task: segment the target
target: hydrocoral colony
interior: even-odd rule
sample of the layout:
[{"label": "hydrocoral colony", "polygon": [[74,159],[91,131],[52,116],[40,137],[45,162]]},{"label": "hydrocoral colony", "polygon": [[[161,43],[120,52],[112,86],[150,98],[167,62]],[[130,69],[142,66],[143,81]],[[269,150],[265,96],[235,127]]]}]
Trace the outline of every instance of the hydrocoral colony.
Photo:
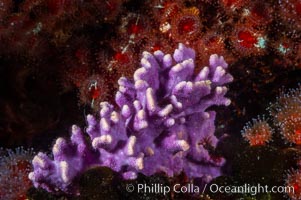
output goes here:
[{"label": "hydrocoral colony", "polygon": [[59,137],[52,149],[54,159],[52,160],[44,153],[38,153],[33,160],[34,171],[29,174],[29,178],[33,181],[35,187],[41,187],[50,191],[76,192],[71,185],[75,186],[75,178],[89,168],[96,166],[106,166],[120,173],[124,179],[135,179],[139,172],[149,176],[158,172],[164,172],[169,176],[185,172],[188,177],[193,178],[198,177],[207,182],[221,174],[221,167],[224,163],[225,159],[212,154],[211,150],[217,146],[218,140],[214,134],[215,130],[215,112],[207,109],[214,105],[229,105],[231,101],[223,96],[228,92],[225,84],[230,82],[234,79],[226,70],[228,65],[223,58],[216,55],[210,55],[209,66],[204,67],[198,74],[194,74],[195,62],[195,51],[180,44],[173,55],[165,54],[161,51],[156,51],[153,55],[145,51],[141,60],[142,67],[135,71],[133,80],[122,77],[118,80],[119,88],[115,100],[119,110],[107,102],[101,102],[100,118],[99,122],[94,116],[88,114],[86,131],[89,136],[89,142],[85,140],[85,135],[78,126],[72,125],[71,141]]}]

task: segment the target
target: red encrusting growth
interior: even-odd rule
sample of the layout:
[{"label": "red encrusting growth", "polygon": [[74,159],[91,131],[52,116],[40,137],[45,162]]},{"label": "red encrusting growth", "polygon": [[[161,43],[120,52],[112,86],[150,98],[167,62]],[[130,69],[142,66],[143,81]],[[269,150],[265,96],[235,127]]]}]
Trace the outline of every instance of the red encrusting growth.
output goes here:
[{"label": "red encrusting growth", "polygon": [[63,74],[64,78],[62,82],[62,84],[65,88],[66,89],[74,87],[79,88],[84,81],[89,77],[90,73],[90,69],[88,65],[84,64],[79,64],[75,62],[75,63],[71,61],[70,62],[66,62],[70,65],[66,67],[68,69],[65,69]]},{"label": "red encrusting growth", "polygon": [[117,3],[112,1],[105,1],[105,4],[107,9],[112,12],[112,11],[116,10],[117,6]]},{"label": "red encrusting growth", "polygon": [[[247,8],[249,12],[249,14],[250,15],[246,16],[247,20],[250,20],[256,28],[257,27],[266,26],[271,22],[272,18],[272,11],[271,6],[268,2],[264,1],[252,1],[251,0],[250,5],[247,5]],[[249,7],[249,10],[248,8]]]},{"label": "red encrusting growth", "polygon": [[126,76],[127,77],[132,76],[133,72],[138,68],[138,62],[132,58],[136,57],[135,56],[134,51],[134,45],[132,44],[127,44],[123,47],[115,51],[111,60],[106,67],[106,70],[110,73],[115,73],[118,78],[122,76]]},{"label": "red encrusting growth", "polygon": [[190,18],[185,18],[187,19],[184,19],[180,22],[178,26],[179,30],[179,33],[182,34],[188,34],[193,31],[194,31],[195,22],[194,20]]},{"label": "red encrusting growth", "polygon": [[181,8],[181,4],[180,6],[179,4],[172,1],[165,1],[161,6],[163,7],[161,14],[163,20],[168,20],[172,18],[178,13]]},{"label": "red encrusting growth", "polygon": [[296,28],[299,32],[301,29],[301,24],[300,20],[301,14],[301,1],[299,0],[282,0],[284,1],[279,1],[280,5],[281,13],[279,16],[279,18],[283,19],[284,21],[288,23],[292,30],[296,30]]},{"label": "red encrusting growth", "polygon": [[248,1],[249,0],[220,0],[220,2],[227,10],[229,9],[233,11],[237,9],[239,9],[245,5]]},{"label": "red encrusting growth", "polygon": [[83,64],[88,64],[89,58],[89,53],[90,53],[88,49],[84,48],[80,48],[75,51],[75,56],[77,60],[78,63]]},{"label": "red encrusting growth", "polygon": [[197,41],[197,51],[202,52],[202,53],[197,55],[197,60],[196,71],[201,70],[197,67],[202,66],[207,66],[208,62],[207,58],[212,54],[214,54],[223,55],[224,59],[231,63],[232,58],[233,59],[231,54],[229,54],[229,53],[225,47],[225,38],[220,34],[218,34],[214,32],[209,32]]},{"label": "red encrusting growth", "polygon": [[123,64],[127,64],[129,61],[129,56],[125,53],[121,52],[117,52],[114,56],[114,58],[118,63]]},{"label": "red encrusting growth", "polygon": [[241,30],[243,31],[239,31],[237,36],[238,40],[238,42],[241,46],[246,48],[250,48],[254,47],[254,46],[257,42],[257,40],[255,36],[249,31],[245,30]]},{"label": "red encrusting growth", "polygon": [[295,10],[298,15],[301,16],[301,2],[297,2],[295,5]]},{"label": "red encrusting growth", "polygon": [[142,23],[140,19],[137,16],[137,19],[134,19],[129,22],[128,27],[128,31],[127,31],[129,35],[133,34],[137,35],[137,34],[141,33],[141,32],[143,29]]},{"label": "red encrusting growth", "polygon": [[63,13],[64,12],[64,8],[69,0],[47,0],[47,4],[48,10],[49,10],[51,14],[55,15],[59,15]]},{"label": "red encrusting growth", "polygon": [[102,12],[101,14],[105,21],[113,21],[121,10],[122,2],[122,0],[107,0],[103,1],[95,1],[96,5],[98,5],[98,7]]},{"label": "red encrusting growth", "polygon": [[163,52],[171,52],[172,50],[172,46],[170,45],[168,40],[165,40],[155,35],[151,35],[151,36],[148,40],[146,45],[144,47],[145,51],[151,52],[155,52],[155,51],[159,50]]},{"label": "red encrusting growth", "polygon": [[9,0],[0,0],[0,22],[4,21],[5,18],[8,13],[9,13],[13,6],[13,1]]},{"label": "red encrusting growth", "polygon": [[162,49],[162,46],[159,44],[158,43],[154,44],[151,48],[153,53],[154,52]]}]

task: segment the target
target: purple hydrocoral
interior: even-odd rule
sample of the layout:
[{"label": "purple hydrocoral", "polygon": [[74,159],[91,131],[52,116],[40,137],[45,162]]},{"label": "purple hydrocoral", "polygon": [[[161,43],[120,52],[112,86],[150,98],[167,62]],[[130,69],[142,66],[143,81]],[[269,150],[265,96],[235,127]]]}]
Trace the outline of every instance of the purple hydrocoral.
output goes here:
[{"label": "purple hydrocoral", "polygon": [[232,81],[233,77],[226,72],[227,64],[222,57],[215,55],[210,55],[209,66],[202,69],[199,74],[194,74],[195,62],[195,51],[180,44],[172,56],[157,50],[153,55],[145,51],[141,60],[142,67],[135,71],[133,80],[122,77],[118,81],[119,89],[116,95],[116,102],[119,110],[107,102],[100,103],[100,121],[91,115],[87,116],[87,126],[86,131],[89,136],[89,141],[85,140],[84,134],[77,125],[72,127],[71,142],[62,138],[58,138],[53,148],[54,159],[50,159],[47,155],[40,153],[33,159],[34,170],[29,175],[35,186],[44,188],[50,191],[62,190],[69,191],[72,182],[79,175],[89,168],[96,166],[106,166],[118,172],[126,179],[134,179],[139,172],[147,175],[151,175],[157,172],[165,172],[169,177],[184,171],[189,178],[201,178],[208,181],[221,174],[220,168],[224,162],[223,158],[211,155],[210,149],[214,149],[219,141],[214,135],[215,129],[215,112],[207,109],[213,105],[230,105],[230,100],[224,97],[227,91],[225,84]]}]

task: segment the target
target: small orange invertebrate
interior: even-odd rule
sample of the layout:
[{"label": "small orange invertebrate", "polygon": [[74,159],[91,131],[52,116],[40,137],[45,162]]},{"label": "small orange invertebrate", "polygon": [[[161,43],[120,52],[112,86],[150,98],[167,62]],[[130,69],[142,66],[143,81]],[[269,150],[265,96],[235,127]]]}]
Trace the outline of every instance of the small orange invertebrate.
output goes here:
[{"label": "small orange invertebrate", "polygon": [[249,142],[250,146],[263,145],[267,143],[271,140],[272,136],[273,130],[270,126],[267,121],[264,117],[262,118],[258,117],[257,119],[253,119],[252,122],[248,122],[244,127],[242,131],[242,135],[245,140]]},{"label": "small orange invertebrate", "polygon": [[99,109],[98,108],[99,103],[105,100],[106,100],[107,95],[108,93],[108,89],[106,86],[104,79],[99,75],[92,75],[83,82],[80,88],[80,100],[82,104],[90,104],[91,108],[95,109]]},{"label": "small orange invertebrate", "polygon": [[180,42],[180,41],[185,42],[191,40],[195,38],[200,34],[202,26],[199,15],[199,10],[195,7],[190,8],[184,9],[180,12],[172,19],[171,24],[171,36],[175,41]]},{"label": "small orange invertebrate", "polygon": [[32,168],[31,161],[33,157],[34,153],[32,149],[26,150],[20,147],[13,150],[7,150],[7,156],[1,157],[0,162],[0,199],[21,200],[26,199],[26,193],[28,189],[32,186],[32,182],[28,179],[28,175]]},{"label": "small orange invertebrate", "polygon": [[281,133],[287,142],[299,145],[301,145],[301,93],[300,86],[299,88],[290,90],[287,94],[282,92],[280,96],[278,97],[276,102],[269,107],[268,109],[271,115],[274,119],[275,123],[280,129]]},{"label": "small orange invertebrate", "polygon": [[290,199],[295,200],[299,200],[301,197],[301,174],[300,170],[291,170],[287,175],[285,183],[286,193],[289,197]]},{"label": "small orange invertebrate", "polygon": [[265,51],[267,47],[266,43],[267,43],[265,35],[257,31],[256,31],[251,27],[246,28],[243,24],[241,24],[242,28],[238,28],[230,39],[233,46],[237,54],[241,55],[242,56],[259,55],[265,52]]}]

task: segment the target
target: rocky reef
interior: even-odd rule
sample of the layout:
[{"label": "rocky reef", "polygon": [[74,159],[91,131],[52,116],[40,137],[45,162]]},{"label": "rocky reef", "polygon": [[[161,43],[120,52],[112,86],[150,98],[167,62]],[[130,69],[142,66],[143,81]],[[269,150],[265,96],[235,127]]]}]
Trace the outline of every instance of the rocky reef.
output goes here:
[{"label": "rocky reef", "polygon": [[[155,199],[223,199],[301,199],[301,187],[301,133],[300,85],[301,69],[301,0],[174,0],[16,0],[0,0],[0,165],[0,198],[38,200],[45,199],[123,199]],[[200,181],[225,185],[261,184],[270,186],[295,186],[295,192],[271,193],[252,195],[248,193],[240,194],[211,193],[207,188],[203,196],[171,192],[167,194],[129,193],[125,185],[143,183],[152,184],[161,183],[166,186],[196,184]],[[220,106],[213,101],[215,93],[224,92],[224,84],[213,81],[214,74],[223,73],[223,69],[235,77],[226,96],[232,100],[229,106]],[[222,56],[229,65],[226,70],[223,66],[214,71],[208,60],[213,53]],[[33,167],[27,162],[33,158],[18,156],[24,151],[16,151],[21,148],[44,152],[37,155]],[[172,54],[174,49],[194,48],[195,54],[182,60]],[[199,71],[207,73],[204,66],[208,66],[208,77],[201,81],[195,81]],[[31,177],[39,188],[32,187],[32,181],[28,180],[28,171],[34,171]],[[178,83],[170,77],[179,75],[186,83]],[[193,56],[194,73],[190,75],[190,60]],[[170,58],[165,58],[167,54],[157,55],[158,50],[165,53],[171,53]],[[198,100],[192,93],[206,94]],[[154,65],[152,60],[156,60],[159,70]],[[149,79],[144,77],[144,73],[153,77]],[[187,47],[177,47],[180,42]],[[140,64],[141,54],[145,61]],[[200,109],[197,102],[205,106]],[[171,58],[172,64],[166,64]],[[198,113],[190,113],[198,109]],[[76,126],[69,127],[76,122]]]}]

